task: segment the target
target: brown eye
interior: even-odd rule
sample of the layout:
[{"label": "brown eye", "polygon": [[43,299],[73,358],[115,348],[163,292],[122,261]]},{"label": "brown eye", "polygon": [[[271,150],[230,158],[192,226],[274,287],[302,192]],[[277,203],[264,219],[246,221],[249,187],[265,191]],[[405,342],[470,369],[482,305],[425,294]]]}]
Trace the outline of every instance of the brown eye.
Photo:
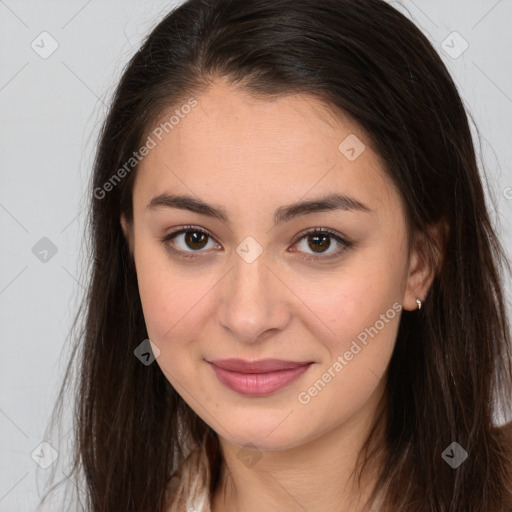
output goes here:
[{"label": "brown eye", "polygon": [[331,244],[329,235],[321,234],[319,235],[308,235],[307,240],[308,238],[308,247],[312,249],[315,252],[321,253],[329,248]]},{"label": "brown eye", "polygon": [[[322,228],[315,228],[299,235],[298,241],[292,245],[298,246],[300,250],[292,250],[292,252],[304,253],[303,259],[307,260],[318,261],[327,260],[339,257],[352,244],[336,233]],[[160,239],[164,244],[172,253],[185,258],[191,258],[198,257],[209,248],[222,248],[214,240],[210,234],[202,229],[191,226],[186,226]],[[213,247],[208,247],[209,242],[213,243]],[[335,250],[330,251],[331,245]]]},{"label": "brown eye", "polygon": [[[305,254],[304,259],[309,260],[315,260],[320,261],[338,257],[348,248],[352,245],[347,241],[335,232],[321,228],[316,228],[300,234],[298,241],[294,245],[298,246],[300,250],[292,252],[301,252]],[[333,246],[335,250],[328,251]],[[337,244],[340,248],[336,249]],[[311,256],[315,254],[320,256]],[[331,240],[335,241],[334,245]]]},{"label": "brown eye", "polygon": [[204,230],[191,226],[187,226],[166,236],[161,240],[172,252],[185,257],[195,257],[195,253],[206,252],[202,249],[207,249],[210,241],[213,243],[213,247],[219,247],[218,244],[214,243],[212,237]]},{"label": "brown eye", "polygon": [[206,244],[208,237],[205,233],[197,231],[189,231],[185,233],[184,241],[187,246],[188,247],[195,250],[199,250],[204,248]]}]

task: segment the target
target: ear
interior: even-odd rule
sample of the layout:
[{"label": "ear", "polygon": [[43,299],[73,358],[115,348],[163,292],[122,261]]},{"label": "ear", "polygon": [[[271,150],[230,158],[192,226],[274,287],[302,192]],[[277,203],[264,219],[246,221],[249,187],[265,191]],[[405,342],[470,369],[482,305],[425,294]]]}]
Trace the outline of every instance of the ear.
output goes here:
[{"label": "ear", "polygon": [[124,214],[125,213],[122,213],[120,218],[120,222],[122,230],[126,240],[127,240],[129,246],[130,254],[133,258],[133,234],[132,223],[129,223],[126,218]]},{"label": "ear", "polygon": [[423,304],[436,274],[438,274],[442,266],[443,256],[449,228],[445,220],[441,222],[428,228],[429,237],[425,232],[420,232],[415,235],[409,261],[407,280],[402,303],[404,309],[410,311],[418,309],[418,304],[415,299],[420,299]]}]

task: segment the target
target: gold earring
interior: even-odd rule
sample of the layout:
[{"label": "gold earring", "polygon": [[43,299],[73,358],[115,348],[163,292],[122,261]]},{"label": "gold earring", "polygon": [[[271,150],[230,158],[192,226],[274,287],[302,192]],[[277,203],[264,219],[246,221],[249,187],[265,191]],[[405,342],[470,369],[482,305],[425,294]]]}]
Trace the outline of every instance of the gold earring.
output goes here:
[{"label": "gold earring", "polygon": [[422,303],[420,299],[416,299],[416,301],[418,305],[418,310],[421,309]]}]

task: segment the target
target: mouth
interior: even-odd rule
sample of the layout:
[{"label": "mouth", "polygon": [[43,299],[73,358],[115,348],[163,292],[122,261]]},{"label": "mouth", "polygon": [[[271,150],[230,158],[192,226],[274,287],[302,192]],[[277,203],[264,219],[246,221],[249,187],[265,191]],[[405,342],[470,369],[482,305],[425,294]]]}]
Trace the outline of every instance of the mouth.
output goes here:
[{"label": "mouth", "polygon": [[298,362],[272,359],[268,359],[257,361],[247,361],[239,359],[225,359],[223,360],[207,361],[210,365],[214,372],[220,382],[232,390],[243,395],[257,396],[268,395],[281,389],[297,379],[309,369],[313,362]]}]

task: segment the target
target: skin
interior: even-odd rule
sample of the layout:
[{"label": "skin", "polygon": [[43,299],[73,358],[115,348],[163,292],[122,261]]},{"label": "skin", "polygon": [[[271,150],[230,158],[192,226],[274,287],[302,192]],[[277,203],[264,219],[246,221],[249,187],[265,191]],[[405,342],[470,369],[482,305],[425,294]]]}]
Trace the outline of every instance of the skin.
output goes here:
[{"label": "skin", "polygon": [[[424,299],[434,275],[416,245],[410,250],[401,197],[385,175],[382,163],[362,129],[347,117],[335,115],[314,97],[293,94],[272,100],[256,98],[220,80],[196,98],[199,104],[142,160],[133,190],[134,224],[120,220],[133,252],[148,336],[161,352],[156,361],[172,385],[196,413],[218,433],[225,464],[212,503],[213,512],[277,510],[284,511],[311,510],[358,512],[373,483],[373,475],[367,476],[362,490],[355,487],[350,475],[385,388],[387,367],[394,347],[401,312],[388,322],[308,404],[299,404],[298,393],[308,390],[351,345],[360,333],[371,326],[397,302],[406,310],[417,310],[416,298]],[[252,360],[271,358],[315,363],[297,380],[271,395],[255,397],[238,394],[222,384],[206,361],[233,357]],[[302,200],[316,199],[334,191],[364,203],[372,212],[335,210],[306,214],[274,227],[273,216],[275,209]],[[162,193],[187,194],[227,210],[230,223],[178,208],[146,208],[152,198]],[[353,243],[346,249],[330,236],[330,247],[315,253],[311,237],[296,238],[305,228],[328,228]],[[212,235],[195,251],[183,234],[163,244],[162,237],[190,224]],[[367,148],[352,162],[337,147],[349,134],[355,134]],[[250,264],[235,251],[245,237],[253,237],[263,252]],[[259,460],[249,467],[238,454],[248,442]],[[169,251],[168,245],[196,257],[190,260]],[[319,257],[319,261],[308,261],[306,257]]]}]

